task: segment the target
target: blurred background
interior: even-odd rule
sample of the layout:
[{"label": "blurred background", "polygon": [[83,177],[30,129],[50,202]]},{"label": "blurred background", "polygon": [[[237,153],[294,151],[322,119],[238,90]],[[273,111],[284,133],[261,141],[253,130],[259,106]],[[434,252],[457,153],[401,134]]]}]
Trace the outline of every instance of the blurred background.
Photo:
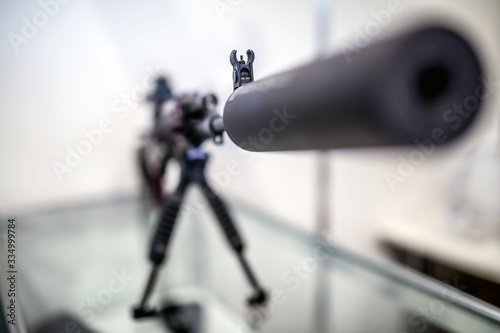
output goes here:
[{"label": "blurred background", "polygon": [[[205,145],[212,155],[208,169],[208,178],[229,204],[235,202],[280,221],[307,234],[317,234],[353,251],[377,260],[388,259],[411,267],[440,280],[462,277],[469,287],[466,291],[494,305],[500,306],[500,151],[499,147],[500,3],[494,0],[474,1],[373,1],[357,0],[264,1],[260,0],[126,1],[58,0],[24,1],[3,0],[0,6],[0,70],[1,76],[0,111],[0,215],[12,217],[42,213],[63,207],[81,207],[97,203],[133,200],[141,196],[141,181],[137,171],[136,154],[140,135],[151,126],[152,108],[145,100],[159,74],[168,75],[175,93],[192,91],[213,92],[219,97],[219,111],[232,90],[229,54],[234,48],[241,54],[249,48],[256,52],[254,70],[256,80],[311,61],[321,56],[343,51],[344,45],[355,45],[360,33],[380,11],[396,7],[387,25],[381,28],[381,36],[428,17],[453,26],[468,39],[480,57],[484,75],[492,84],[492,96],[485,101],[481,118],[465,136],[450,146],[428,157],[419,165],[407,164],[414,147],[289,153],[244,153],[227,138],[223,146]],[[87,156],[69,157],[94,128],[107,128],[102,140],[90,146]],[[226,167],[230,161],[236,161],[241,168],[239,174],[228,177]],[[397,183],[388,181],[389,173],[403,175]]]}]

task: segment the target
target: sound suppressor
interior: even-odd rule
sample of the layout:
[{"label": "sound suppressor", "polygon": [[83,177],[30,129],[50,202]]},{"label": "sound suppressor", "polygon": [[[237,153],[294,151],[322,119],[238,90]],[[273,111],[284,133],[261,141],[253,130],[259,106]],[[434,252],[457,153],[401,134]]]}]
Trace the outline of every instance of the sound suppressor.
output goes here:
[{"label": "sound suppressor", "polygon": [[473,50],[466,40],[456,33],[446,28],[432,26],[408,31],[398,36],[372,43],[349,56],[350,60],[343,53],[242,86],[235,90],[226,103],[223,117],[224,127],[232,141],[242,148],[251,151],[278,151],[402,145],[410,145],[423,140],[432,140],[437,144],[442,144],[460,136],[472,123],[480,110],[482,88],[480,64]]}]

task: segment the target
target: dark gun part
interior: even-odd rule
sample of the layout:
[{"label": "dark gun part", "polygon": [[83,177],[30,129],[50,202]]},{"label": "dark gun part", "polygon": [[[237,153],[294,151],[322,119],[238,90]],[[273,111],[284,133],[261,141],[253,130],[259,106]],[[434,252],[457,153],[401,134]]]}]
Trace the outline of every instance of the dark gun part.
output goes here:
[{"label": "dark gun part", "polygon": [[428,27],[410,31],[388,39],[373,43],[351,55],[352,61],[348,63],[346,55],[340,54],[245,85],[235,90],[226,103],[223,116],[225,130],[233,142],[242,148],[251,151],[279,151],[405,145],[415,144],[416,140],[432,140],[438,145],[450,141],[463,133],[475,120],[481,106],[481,96],[477,92],[482,85],[480,81],[481,71],[478,59],[468,42],[456,33],[448,29],[439,27]]}]

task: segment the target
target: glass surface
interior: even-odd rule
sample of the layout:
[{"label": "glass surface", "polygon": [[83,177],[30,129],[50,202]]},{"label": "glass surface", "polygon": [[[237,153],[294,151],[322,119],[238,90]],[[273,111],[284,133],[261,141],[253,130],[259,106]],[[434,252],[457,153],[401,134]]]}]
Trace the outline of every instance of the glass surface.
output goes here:
[{"label": "glass surface", "polygon": [[[231,202],[231,210],[247,244],[247,257],[257,276],[273,297],[267,308],[249,311],[245,303],[251,291],[235,256],[230,249],[213,215],[196,190],[191,190],[175,229],[167,261],[162,270],[151,304],[179,304],[196,303],[201,305],[204,332],[337,332],[345,333],[368,332],[400,333],[427,332],[500,332],[499,311],[449,287],[393,265],[371,261],[288,227],[283,223],[243,205]],[[41,212],[16,218],[18,227],[17,239],[18,283],[20,309],[30,331],[45,321],[62,313],[72,315],[97,332],[168,332],[162,320],[157,318],[135,321],[131,319],[131,309],[140,299],[149,271],[147,258],[148,242],[156,217],[143,201],[127,200],[121,202],[98,204]]]}]

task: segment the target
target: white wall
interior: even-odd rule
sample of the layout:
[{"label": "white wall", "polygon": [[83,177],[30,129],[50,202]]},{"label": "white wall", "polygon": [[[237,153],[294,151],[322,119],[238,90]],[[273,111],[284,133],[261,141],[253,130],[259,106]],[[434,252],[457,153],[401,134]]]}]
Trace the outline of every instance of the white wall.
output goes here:
[{"label": "white wall", "polygon": [[[415,168],[414,173],[402,183],[398,183],[393,192],[384,177],[386,171],[397,173],[400,162],[400,156],[407,159],[415,147],[393,149],[340,151],[332,153],[331,184],[333,191],[331,218],[334,225],[331,236],[346,245],[369,254],[376,253],[380,226],[389,220],[401,223],[425,223],[434,224],[444,229],[448,223],[446,213],[454,188],[449,185],[460,180],[457,176],[457,169],[466,164],[470,158],[470,152],[486,142],[495,141],[498,148],[499,117],[500,94],[496,91],[492,97],[484,103],[483,115],[479,122],[466,137],[448,149],[444,149],[426,159],[423,164]],[[500,3],[496,1],[463,1],[402,1],[403,8],[399,14],[393,15],[390,24],[383,29],[394,29],[419,20],[433,18],[439,22],[451,25],[463,33],[474,45],[482,60],[484,75],[492,75],[497,83],[500,78],[500,26],[498,18],[500,11]],[[333,20],[336,30],[331,39],[331,51],[338,49],[340,41],[352,41],[358,27],[362,29],[373,19],[371,12],[387,9],[389,1],[336,1]],[[485,187],[483,197],[492,191]]]},{"label": "white wall", "polygon": [[[313,5],[310,1],[244,1],[219,15],[212,1],[150,1],[93,1],[75,0],[59,7],[55,15],[26,43],[19,44],[17,53],[8,38],[8,32],[22,34],[24,16],[30,20],[42,10],[37,1],[23,2],[4,2],[0,11],[2,39],[0,43],[2,82],[0,92],[2,110],[0,114],[2,162],[0,176],[2,187],[0,194],[1,209],[6,213],[23,209],[126,194],[138,190],[134,156],[139,134],[151,117],[150,106],[140,102],[124,117],[122,96],[140,92],[139,88],[152,81],[158,71],[171,74],[176,92],[199,90],[203,92],[216,91],[223,103],[232,91],[229,52],[235,48],[242,54],[250,47],[256,52],[255,73],[260,78],[305,61],[312,57],[315,47]],[[104,118],[109,118],[114,127],[81,163],[59,181],[51,166],[55,161],[66,165],[67,145],[74,149],[85,138],[81,131],[95,129]],[[250,193],[268,193],[270,184],[276,192],[289,176],[278,172],[274,177],[277,183],[256,182],[231,184],[225,191],[238,192],[245,198]],[[224,147],[208,147],[221,156],[214,157],[211,168],[214,172],[235,155],[235,147],[228,139]],[[264,175],[273,170],[263,167],[288,158],[281,156],[267,162],[248,165],[240,179],[251,178],[265,170]],[[307,186],[307,180],[298,179],[298,187]],[[237,186],[252,186],[244,190]],[[290,200],[298,198],[293,193]]]},{"label": "white wall", "polygon": [[[0,93],[0,148],[2,159],[0,170],[0,213],[8,214],[14,211],[91,199],[118,196],[135,192],[138,184],[134,161],[134,154],[140,132],[147,125],[151,115],[149,106],[141,103],[131,108],[128,116],[121,118],[122,95],[138,91],[157,69],[171,74],[176,91],[215,91],[223,102],[231,92],[231,69],[228,59],[231,50],[236,49],[242,54],[248,47],[256,51],[255,74],[257,79],[313,59],[317,48],[316,11],[314,6],[322,1],[257,1],[243,0],[220,18],[211,0],[185,1],[97,1],[73,0],[59,8],[58,12],[34,37],[14,51],[7,37],[9,32],[21,33],[23,16],[30,19],[41,9],[37,1],[2,2],[0,13],[0,57],[1,88]],[[444,198],[443,186],[448,170],[463,162],[463,155],[481,140],[483,133],[493,132],[499,121],[492,120],[498,100],[498,93],[485,110],[487,114],[465,142],[460,143],[440,157],[431,158],[394,192],[390,191],[383,174],[398,168],[398,156],[409,152],[405,149],[367,151],[363,150],[330,152],[331,195],[330,217],[334,225],[332,234],[340,241],[367,252],[374,250],[375,220],[391,214],[395,218],[402,218],[425,205],[434,205]],[[223,147],[206,146],[213,154],[209,172],[213,176],[224,170],[230,160],[237,160],[243,170],[222,189],[225,195],[237,197],[309,231],[315,230],[317,153],[257,154],[249,160],[227,139]],[[486,72],[500,77],[498,62],[500,25],[498,18],[500,6],[497,1],[450,1],[403,1],[403,9],[384,30],[392,30],[419,16],[439,15],[452,18],[478,46],[487,65]],[[362,28],[372,19],[371,12],[387,9],[387,1],[358,1],[336,0],[330,8],[332,21],[329,28],[328,52],[338,51],[340,40],[351,41],[357,28]],[[81,164],[59,182],[51,167],[53,161],[64,163],[67,145],[74,148],[84,137],[80,132],[97,127],[104,117],[113,121],[114,128]]]}]

